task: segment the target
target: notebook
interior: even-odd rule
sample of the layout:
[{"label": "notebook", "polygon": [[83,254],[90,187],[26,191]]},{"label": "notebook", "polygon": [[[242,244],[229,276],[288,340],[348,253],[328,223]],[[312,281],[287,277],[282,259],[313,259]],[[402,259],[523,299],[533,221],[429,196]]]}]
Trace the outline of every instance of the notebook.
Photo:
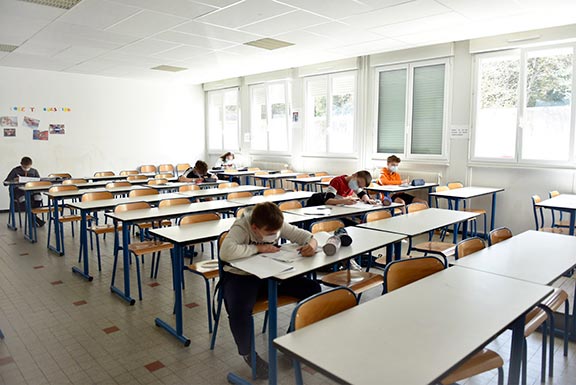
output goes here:
[{"label": "notebook", "polygon": [[259,254],[257,255],[231,262],[230,265],[237,268],[254,275],[262,279],[271,277],[290,270],[294,269],[294,267],[288,263],[278,261],[278,260],[271,258],[264,254]]}]

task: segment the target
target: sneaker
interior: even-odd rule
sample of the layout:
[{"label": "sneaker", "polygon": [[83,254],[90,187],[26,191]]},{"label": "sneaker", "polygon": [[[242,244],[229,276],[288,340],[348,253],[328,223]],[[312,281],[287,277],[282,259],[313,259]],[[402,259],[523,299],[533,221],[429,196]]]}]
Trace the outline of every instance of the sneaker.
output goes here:
[{"label": "sneaker", "polygon": [[37,227],[41,227],[45,225],[45,221],[40,218],[41,217],[36,216],[35,218]]},{"label": "sneaker", "polygon": [[[256,375],[258,379],[268,379],[268,363],[261,358],[257,353],[256,356]],[[249,354],[244,356],[243,355],[244,360],[248,365],[251,369],[252,368],[251,361],[251,355]]]}]

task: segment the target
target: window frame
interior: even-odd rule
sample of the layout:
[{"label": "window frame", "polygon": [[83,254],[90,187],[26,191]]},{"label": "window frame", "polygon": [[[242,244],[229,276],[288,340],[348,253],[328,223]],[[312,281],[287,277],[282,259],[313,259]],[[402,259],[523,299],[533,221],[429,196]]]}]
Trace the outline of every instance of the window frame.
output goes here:
[{"label": "window frame", "polygon": [[[240,87],[236,86],[234,87],[230,87],[214,90],[206,91],[205,98],[208,102],[206,103],[205,110],[206,142],[206,146],[208,154],[219,154],[230,151],[233,152],[239,152],[241,147],[241,141],[240,143],[241,135],[241,92]],[[220,140],[221,148],[218,149],[211,147],[210,138],[210,111],[211,105],[210,103],[211,95],[222,94],[222,102],[224,99],[224,94],[235,89],[237,93],[237,101],[236,105],[237,109],[237,122],[236,133],[238,140],[238,148],[226,148],[224,145],[224,127],[222,126],[222,132],[220,136]],[[225,113],[224,102],[223,101],[221,115],[222,123],[224,126],[225,118]]]},{"label": "window frame", "polygon": [[[357,127],[359,127],[358,122],[358,70],[348,70],[308,76],[304,77],[302,82],[303,106],[302,123],[303,137],[302,145],[303,147],[303,157],[339,158],[342,159],[358,159],[358,144],[359,144]],[[327,114],[326,118],[328,127],[331,119],[333,87],[332,83],[332,79],[336,77],[350,76],[351,74],[354,78],[353,83],[353,117],[352,138],[353,142],[351,151],[346,153],[336,152],[330,152],[328,137],[325,138],[327,150],[323,152],[311,151],[308,146],[306,133],[308,121],[308,82],[314,79],[326,78],[327,82],[327,103],[326,108]]]},{"label": "window frame", "polygon": [[[542,45],[475,54],[473,64],[472,100],[470,132],[469,164],[474,165],[495,165],[525,167],[562,168],[576,168],[576,112],[576,106],[572,97],[571,102],[570,130],[568,159],[564,161],[558,160],[542,160],[523,158],[523,134],[526,111],[526,102],[527,92],[526,87],[527,65],[527,57],[530,52],[567,48],[572,48],[572,96],[576,90],[576,44],[572,43],[559,44]],[[516,122],[516,143],[514,157],[507,159],[493,158],[476,156],[475,150],[479,101],[480,71],[480,63],[483,58],[500,57],[517,55],[520,62],[519,72],[518,108]]]},{"label": "window frame", "polygon": [[[443,163],[449,160],[449,143],[450,141],[448,128],[451,116],[452,64],[452,59],[449,57],[410,62],[386,65],[375,67],[373,72],[374,80],[370,83],[374,86],[373,97],[373,132],[374,138],[372,148],[372,159],[377,160],[384,160],[391,155],[399,155],[403,160],[416,162],[429,161],[432,163]],[[442,143],[442,148],[441,153],[437,155],[429,154],[414,154],[411,149],[412,141],[412,126],[414,94],[414,72],[416,68],[437,65],[444,64],[444,89],[443,112]],[[378,137],[379,97],[380,92],[379,81],[381,72],[405,69],[407,73],[405,104],[404,147],[403,153],[388,153],[378,152]]]}]

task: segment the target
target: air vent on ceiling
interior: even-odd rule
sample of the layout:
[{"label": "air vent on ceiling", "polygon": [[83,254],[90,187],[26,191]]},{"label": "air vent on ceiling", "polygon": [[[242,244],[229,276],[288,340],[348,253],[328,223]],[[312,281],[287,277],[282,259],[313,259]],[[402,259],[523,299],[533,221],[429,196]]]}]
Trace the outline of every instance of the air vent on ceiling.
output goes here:
[{"label": "air vent on ceiling", "polygon": [[18,48],[18,46],[6,44],[0,44],[0,52],[11,52]]},{"label": "air vent on ceiling", "polygon": [[59,8],[64,9],[70,9],[79,3],[82,0],[18,0],[20,1],[32,3],[41,5],[46,6]]},{"label": "air vent on ceiling", "polygon": [[273,50],[290,46],[295,44],[283,41],[270,38],[264,38],[262,39],[256,40],[244,43],[244,45],[247,45],[268,50]]},{"label": "air vent on ceiling", "polygon": [[166,65],[161,65],[156,67],[150,68],[153,70],[157,70],[171,72],[178,72],[187,70],[187,68],[174,66]]}]

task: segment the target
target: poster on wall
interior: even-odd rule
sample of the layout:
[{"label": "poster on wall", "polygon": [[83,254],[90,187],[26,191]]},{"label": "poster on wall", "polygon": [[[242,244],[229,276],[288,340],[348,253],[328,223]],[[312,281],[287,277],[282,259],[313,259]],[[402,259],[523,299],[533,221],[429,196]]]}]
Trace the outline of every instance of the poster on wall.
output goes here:
[{"label": "poster on wall", "polygon": [[65,125],[63,124],[49,124],[49,133],[52,135],[64,135],[65,133]]},{"label": "poster on wall", "polygon": [[25,126],[34,130],[38,130],[40,120],[25,116],[23,119],[24,126]]},{"label": "poster on wall", "polygon": [[15,137],[16,135],[16,129],[14,128],[4,128],[3,131],[3,136],[6,137]]},{"label": "poster on wall", "polygon": [[0,126],[5,127],[14,127],[14,128],[18,126],[17,121],[17,117],[15,116],[4,116],[0,117]]},{"label": "poster on wall", "polygon": [[33,131],[33,140],[48,141],[49,133],[49,131],[45,130],[46,131],[34,130]]}]

